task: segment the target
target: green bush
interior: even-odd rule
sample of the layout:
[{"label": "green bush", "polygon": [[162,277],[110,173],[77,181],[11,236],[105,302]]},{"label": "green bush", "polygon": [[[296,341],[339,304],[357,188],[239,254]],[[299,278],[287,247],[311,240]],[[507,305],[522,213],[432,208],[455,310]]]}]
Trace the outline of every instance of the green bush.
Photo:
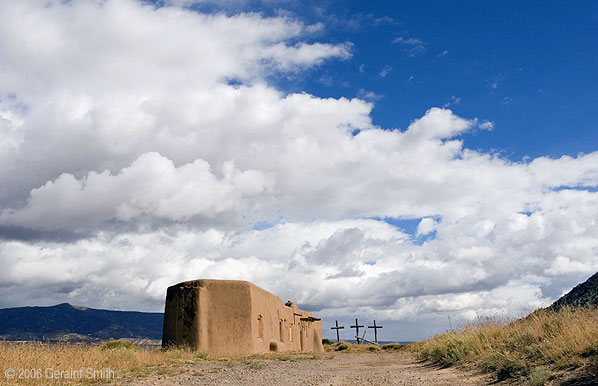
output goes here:
[{"label": "green bush", "polygon": [[544,386],[548,381],[550,377],[550,376],[547,370],[543,368],[539,367],[534,367],[536,368],[531,369],[528,375],[528,384],[531,386]]},{"label": "green bush", "polygon": [[125,340],[117,340],[111,339],[108,341],[103,343],[100,347],[104,350],[120,349],[124,349],[137,350],[138,346],[135,345],[129,341]]}]

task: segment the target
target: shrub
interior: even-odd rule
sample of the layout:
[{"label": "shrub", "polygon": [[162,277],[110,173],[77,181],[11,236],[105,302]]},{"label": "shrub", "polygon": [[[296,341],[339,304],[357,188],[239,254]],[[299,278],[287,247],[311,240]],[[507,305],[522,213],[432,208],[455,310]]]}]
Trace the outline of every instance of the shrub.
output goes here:
[{"label": "shrub", "polygon": [[103,343],[100,347],[104,350],[124,349],[131,350],[137,350],[138,346],[135,345],[129,341],[125,340],[117,340],[111,339],[106,342]]},{"label": "shrub", "polygon": [[531,386],[543,386],[547,383],[550,378],[550,373],[545,369],[540,367],[536,367],[531,369],[528,375],[528,384]]},{"label": "shrub", "polygon": [[380,347],[384,350],[391,351],[399,350],[403,348],[404,346],[398,343],[392,343],[388,344],[385,344]]},{"label": "shrub", "polygon": [[346,350],[350,348],[349,344],[345,342],[339,342],[336,347],[335,350],[336,351],[341,351]]},{"label": "shrub", "polygon": [[514,360],[508,359],[501,363],[496,371],[497,381],[503,381],[510,378],[514,378],[524,372],[525,366],[521,363]]},{"label": "shrub", "polygon": [[265,368],[266,367],[265,364],[255,361],[246,361],[245,363],[249,369],[256,370],[261,370]]}]

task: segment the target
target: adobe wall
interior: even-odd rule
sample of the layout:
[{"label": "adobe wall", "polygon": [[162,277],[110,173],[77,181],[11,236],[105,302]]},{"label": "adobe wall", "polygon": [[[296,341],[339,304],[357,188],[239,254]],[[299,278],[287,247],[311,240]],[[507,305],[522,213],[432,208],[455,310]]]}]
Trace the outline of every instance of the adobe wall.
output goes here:
[{"label": "adobe wall", "polygon": [[177,284],[168,288],[166,298],[163,337],[163,348],[174,344],[188,346],[195,350],[208,350],[211,354],[225,356],[243,355],[273,351],[288,351],[323,352],[321,319],[316,318],[309,312],[301,311],[294,303],[283,304],[278,297],[246,281],[220,280],[197,280]]}]

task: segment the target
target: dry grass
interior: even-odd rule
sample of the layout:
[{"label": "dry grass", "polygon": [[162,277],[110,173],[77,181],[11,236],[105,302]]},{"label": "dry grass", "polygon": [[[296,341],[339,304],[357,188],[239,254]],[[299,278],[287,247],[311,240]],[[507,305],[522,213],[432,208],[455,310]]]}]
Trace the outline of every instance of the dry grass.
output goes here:
[{"label": "dry grass", "polygon": [[380,345],[370,344],[354,344],[344,341],[340,341],[342,342],[328,344],[324,346],[326,352],[347,352],[351,353],[362,352],[377,352],[381,351],[390,352],[394,351],[401,350],[407,346],[396,343]]},{"label": "dry grass", "polygon": [[586,372],[594,372],[598,361],[598,309],[573,308],[564,308],[557,312],[540,310],[525,318],[514,321],[495,319],[481,319],[457,332],[440,334],[429,340],[414,344],[410,347],[418,352],[421,359],[430,360],[443,366],[450,366],[454,364],[473,364],[486,371],[494,373],[498,381],[510,378],[527,377],[530,384],[542,385],[547,382],[552,372],[565,369],[570,370],[583,367]]},{"label": "dry grass", "polygon": [[[143,349],[124,340],[109,341],[100,346],[78,344],[0,343],[0,385],[70,385],[110,383],[115,380],[120,384],[138,378],[148,377],[154,375],[176,375],[188,371],[183,366],[208,359],[209,355],[207,351],[194,352],[187,349],[175,348],[164,350],[157,348]],[[267,366],[268,361],[289,361],[330,359],[334,357],[334,353],[312,354],[293,352],[283,353],[268,353],[230,358],[209,358],[209,359],[223,362],[227,367],[242,364],[252,370],[261,370]],[[89,378],[86,369],[99,370],[110,369],[114,374],[111,378],[108,372]],[[6,369],[15,369],[15,377],[11,379],[6,377]],[[67,378],[71,370],[79,371],[83,369],[81,373],[75,373],[75,378]],[[52,370],[62,370],[67,372],[55,376]],[[209,371],[220,371],[216,368]],[[18,376],[25,375],[24,379]]]},{"label": "dry grass", "polygon": [[[182,365],[196,362],[207,357],[207,352],[193,352],[182,349],[172,349],[165,351],[156,348],[152,349],[142,349],[124,341],[112,341],[100,346],[94,346],[74,344],[12,343],[0,343],[0,384],[44,385],[58,384],[63,385],[105,383],[109,382],[111,377],[107,369],[113,371],[112,379],[125,380],[131,378],[147,377],[153,374],[178,374]],[[7,369],[15,369],[15,376],[11,379],[7,377]],[[87,369],[98,370],[104,370],[104,373],[88,373]],[[55,374],[55,370],[61,370],[66,372]],[[75,371],[69,380],[71,369]],[[84,370],[78,373],[80,369]]]}]

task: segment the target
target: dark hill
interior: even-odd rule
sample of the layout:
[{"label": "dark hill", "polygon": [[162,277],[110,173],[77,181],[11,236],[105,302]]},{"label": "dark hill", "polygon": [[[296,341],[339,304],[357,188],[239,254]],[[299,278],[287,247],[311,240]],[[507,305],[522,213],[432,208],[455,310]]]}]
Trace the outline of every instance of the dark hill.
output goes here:
[{"label": "dark hill", "polygon": [[163,313],[152,313],[104,310],[79,307],[64,303],[55,306],[45,307],[24,307],[0,309],[0,339],[7,340],[99,340],[126,338],[160,340],[162,335],[163,319]]},{"label": "dark hill", "polygon": [[557,310],[564,306],[579,307],[577,306],[598,307],[598,272],[597,272],[587,280],[573,288],[570,292],[560,298],[547,308],[553,310]]}]

